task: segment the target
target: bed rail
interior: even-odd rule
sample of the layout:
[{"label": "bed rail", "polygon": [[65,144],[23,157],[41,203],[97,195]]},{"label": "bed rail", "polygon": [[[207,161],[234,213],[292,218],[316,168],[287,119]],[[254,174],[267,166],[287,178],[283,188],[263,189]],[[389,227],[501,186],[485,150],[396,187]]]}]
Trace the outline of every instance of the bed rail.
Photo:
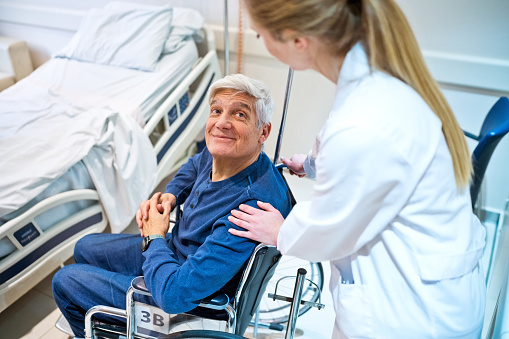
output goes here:
[{"label": "bed rail", "polygon": [[[48,198],[40,202],[21,215],[0,226],[0,239],[7,238],[16,248],[13,252],[0,260],[0,313],[38,283],[54,270],[59,267],[72,256],[75,243],[85,234],[101,232],[106,228],[107,220],[96,190],[86,189],[64,192]],[[35,218],[42,213],[65,203],[78,200],[92,200],[98,202],[91,206],[58,223],[45,231],[38,226]]]}]

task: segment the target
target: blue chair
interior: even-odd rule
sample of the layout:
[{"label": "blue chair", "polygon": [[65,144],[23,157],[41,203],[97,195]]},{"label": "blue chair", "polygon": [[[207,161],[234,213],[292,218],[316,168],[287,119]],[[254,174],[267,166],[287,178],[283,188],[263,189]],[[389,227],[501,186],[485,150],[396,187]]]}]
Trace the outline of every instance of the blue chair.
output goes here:
[{"label": "blue chair", "polygon": [[501,97],[493,106],[488,113],[482,125],[479,136],[464,131],[466,136],[479,142],[472,155],[472,159],[474,174],[470,189],[472,204],[472,208],[474,208],[484,176],[487,167],[491,157],[496,147],[500,141],[509,131],[509,99],[506,97]]}]

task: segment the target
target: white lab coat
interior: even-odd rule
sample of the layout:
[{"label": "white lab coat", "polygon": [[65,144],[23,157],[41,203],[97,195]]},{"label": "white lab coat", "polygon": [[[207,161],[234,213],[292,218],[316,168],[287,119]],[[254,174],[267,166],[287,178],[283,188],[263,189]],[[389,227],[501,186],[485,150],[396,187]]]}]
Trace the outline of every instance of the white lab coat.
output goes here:
[{"label": "white lab coat", "polygon": [[[347,54],[338,80],[334,105],[326,123],[320,132],[315,147],[316,180],[311,201],[298,203],[284,222],[278,237],[278,247],[282,253],[313,261],[331,261],[331,289],[336,315],[333,338],[479,338],[481,331],[484,313],[485,293],[484,277],[480,262],[485,242],[485,230],[472,212],[468,188],[457,191],[450,155],[441,128],[440,121],[416,92],[404,83],[379,71],[370,72],[364,49],[358,44]],[[342,284],[339,270],[343,257],[351,260],[354,284]]]}]

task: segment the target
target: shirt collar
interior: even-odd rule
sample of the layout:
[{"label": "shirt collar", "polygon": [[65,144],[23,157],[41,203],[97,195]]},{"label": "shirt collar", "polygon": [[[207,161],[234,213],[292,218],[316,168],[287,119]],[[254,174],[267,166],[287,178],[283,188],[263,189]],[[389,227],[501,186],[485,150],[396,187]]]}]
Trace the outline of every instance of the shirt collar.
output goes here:
[{"label": "shirt collar", "polygon": [[371,70],[366,53],[361,43],[359,41],[346,55],[337,81],[335,97],[336,97],[334,107],[338,108],[343,102],[358,85],[361,81],[363,79],[371,74]]}]

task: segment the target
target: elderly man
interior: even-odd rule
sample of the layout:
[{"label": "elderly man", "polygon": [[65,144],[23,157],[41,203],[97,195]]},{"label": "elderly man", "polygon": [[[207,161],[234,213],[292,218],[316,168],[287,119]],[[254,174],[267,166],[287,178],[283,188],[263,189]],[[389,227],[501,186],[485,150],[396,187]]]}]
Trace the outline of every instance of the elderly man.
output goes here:
[{"label": "elderly man", "polygon": [[[149,200],[142,203],[136,217],[141,235],[109,234],[97,234],[86,236],[77,243],[74,256],[76,264],[63,267],[53,278],[53,291],[56,302],[77,337],[84,337],[84,315],[90,307],[100,304],[125,309],[125,294],[135,276],[143,275],[157,305],[168,313],[181,313],[193,310],[203,298],[222,293],[234,296],[244,265],[257,244],[253,241],[231,235],[228,228],[239,228],[228,220],[232,210],[244,203],[257,208],[257,201],[271,202],[285,217],[291,209],[289,195],[285,184],[266,154],[262,152],[262,146],[271,131],[272,99],[264,83],[239,74],[228,76],[215,82],[209,90],[210,113],[206,126],[205,137],[207,148],[190,159],[179,171],[168,185],[164,194],[157,193]],[[184,203],[183,213],[169,234],[169,211]]]}]

